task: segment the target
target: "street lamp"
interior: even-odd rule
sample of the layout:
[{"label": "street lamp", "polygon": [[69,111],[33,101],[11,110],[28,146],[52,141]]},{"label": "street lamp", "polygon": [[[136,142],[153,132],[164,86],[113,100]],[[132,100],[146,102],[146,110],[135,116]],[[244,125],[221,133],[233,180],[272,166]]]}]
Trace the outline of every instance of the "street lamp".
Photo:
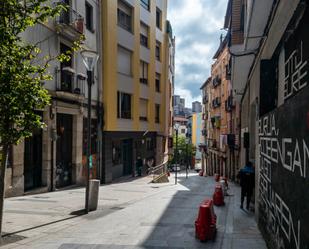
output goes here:
[{"label": "street lamp", "polygon": [[178,156],[178,136],[179,124],[177,123],[175,124],[174,125],[174,129],[176,133],[176,152],[174,153],[175,157],[176,166],[175,171],[175,184],[177,184],[177,178],[178,162],[179,164],[178,159],[179,161]]},{"label": "street lamp", "polygon": [[190,141],[190,138],[188,137],[186,137],[186,178],[188,178],[188,161],[189,163],[188,156],[188,145]]},{"label": "street lamp", "polygon": [[79,54],[81,54],[83,61],[84,64],[87,70],[87,74],[88,96],[88,103],[87,107],[88,111],[87,124],[87,160],[86,181],[86,186],[85,207],[85,212],[88,213],[89,211],[89,190],[90,170],[91,166],[92,168],[91,147],[91,89],[93,82],[94,84],[94,79],[93,75],[94,68],[98,60],[99,56],[97,52],[89,50],[84,50]]}]

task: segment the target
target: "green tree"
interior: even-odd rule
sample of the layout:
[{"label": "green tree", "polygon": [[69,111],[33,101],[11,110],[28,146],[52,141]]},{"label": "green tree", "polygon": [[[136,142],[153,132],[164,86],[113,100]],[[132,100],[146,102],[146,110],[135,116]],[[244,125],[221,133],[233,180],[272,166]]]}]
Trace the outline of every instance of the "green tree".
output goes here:
[{"label": "green tree", "polygon": [[191,158],[195,155],[196,151],[196,147],[191,143],[187,143],[189,144],[187,145],[185,136],[178,136],[178,146],[177,144],[178,149],[178,153],[177,155],[176,146],[176,135],[174,135],[173,140],[174,155],[173,156],[171,159],[171,163],[176,164],[174,163],[186,164],[187,161],[186,161],[188,157],[189,163],[190,165],[191,161]]},{"label": "green tree", "polygon": [[[42,128],[44,124],[35,112],[36,109],[42,109],[49,104],[50,98],[47,90],[43,88],[43,81],[51,80],[51,76],[47,71],[50,61],[56,59],[61,61],[68,60],[69,53],[56,55],[52,58],[51,56],[43,56],[37,44],[30,44],[22,39],[22,34],[28,28],[40,23],[44,23],[60,14],[61,11],[66,11],[66,6],[62,4],[53,5],[51,0],[1,0],[0,3],[0,151],[0,235],[2,231],[3,201],[5,190],[5,178],[6,164],[8,152],[10,146],[16,144],[23,138],[31,136],[34,128]],[[77,41],[75,48],[80,47]]]}]

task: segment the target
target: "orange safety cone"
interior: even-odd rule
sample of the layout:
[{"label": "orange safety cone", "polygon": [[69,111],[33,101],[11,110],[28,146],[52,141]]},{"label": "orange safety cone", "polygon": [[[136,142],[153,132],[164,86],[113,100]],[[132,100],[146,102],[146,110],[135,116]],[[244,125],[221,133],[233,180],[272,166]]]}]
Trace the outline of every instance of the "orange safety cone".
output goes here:
[{"label": "orange safety cone", "polygon": [[201,204],[199,208],[199,212],[197,220],[195,222],[195,235],[200,241],[213,240],[215,236],[216,232],[216,220],[217,218],[214,212],[213,205],[213,201],[209,199],[207,200],[206,200],[202,203]]},{"label": "orange safety cone", "polygon": [[219,206],[221,206],[225,204],[224,201],[224,196],[222,188],[223,187],[219,184],[217,184],[215,188],[215,191],[213,195],[213,201],[214,205]]},{"label": "orange safety cone", "polygon": [[214,176],[215,177],[215,181],[218,182],[219,182],[220,176],[220,175],[216,173]]}]

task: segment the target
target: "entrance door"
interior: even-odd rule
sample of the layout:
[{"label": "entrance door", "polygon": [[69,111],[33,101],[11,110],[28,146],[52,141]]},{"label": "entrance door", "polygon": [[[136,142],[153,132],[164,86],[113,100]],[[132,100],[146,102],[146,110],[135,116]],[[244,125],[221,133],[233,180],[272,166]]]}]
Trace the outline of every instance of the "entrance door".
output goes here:
[{"label": "entrance door", "polygon": [[24,187],[26,191],[32,189],[39,187],[41,187],[42,181],[42,129],[35,129],[37,130],[33,131],[33,136],[25,139],[24,156]]},{"label": "entrance door", "polygon": [[56,148],[56,187],[59,188],[67,186],[72,183],[72,116],[65,114],[57,114],[57,132],[58,136]]},{"label": "entrance door", "polygon": [[126,140],[123,140],[122,144],[123,158],[123,175],[128,175],[132,174],[132,159],[133,151],[132,140],[130,139]]}]

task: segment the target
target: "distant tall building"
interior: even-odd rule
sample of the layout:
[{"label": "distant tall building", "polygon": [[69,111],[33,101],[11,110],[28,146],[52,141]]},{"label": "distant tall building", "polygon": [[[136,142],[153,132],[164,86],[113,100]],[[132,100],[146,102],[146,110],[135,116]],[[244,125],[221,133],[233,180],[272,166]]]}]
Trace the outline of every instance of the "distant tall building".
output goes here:
[{"label": "distant tall building", "polygon": [[180,103],[184,108],[185,106],[185,99],[184,98],[180,98]]},{"label": "distant tall building", "polygon": [[186,116],[185,99],[180,97],[179,95],[175,95],[173,96],[174,102],[174,115],[177,116]]},{"label": "distant tall building", "polygon": [[173,105],[176,106],[180,104],[180,96],[178,95],[174,95],[173,98]]},{"label": "distant tall building", "polygon": [[192,103],[192,113],[198,113],[202,112],[202,107],[201,102],[197,101],[193,102]]}]

